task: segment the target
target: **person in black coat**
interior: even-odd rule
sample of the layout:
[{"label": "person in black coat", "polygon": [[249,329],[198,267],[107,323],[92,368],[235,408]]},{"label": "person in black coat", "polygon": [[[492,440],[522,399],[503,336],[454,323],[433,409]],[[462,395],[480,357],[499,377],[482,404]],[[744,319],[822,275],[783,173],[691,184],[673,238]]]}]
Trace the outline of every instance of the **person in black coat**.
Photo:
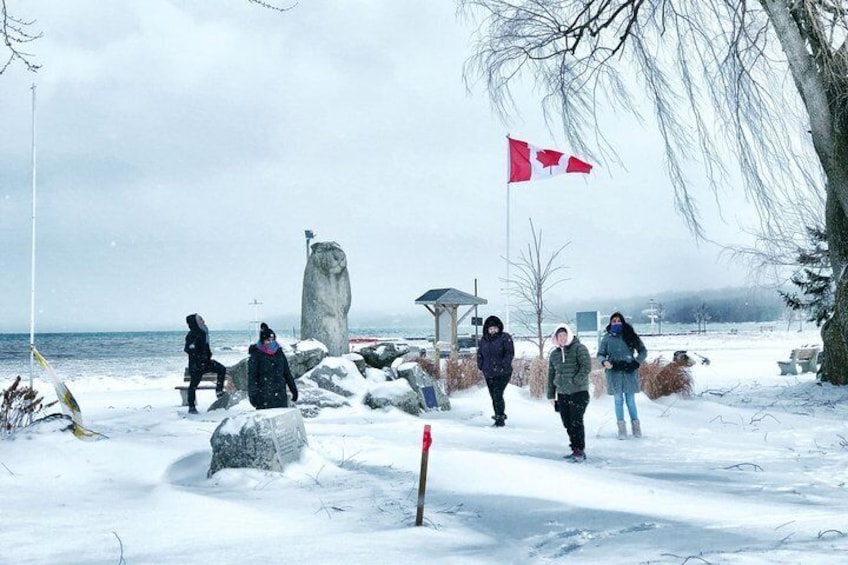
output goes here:
[{"label": "person in black coat", "polygon": [[491,417],[495,420],[495,426],[500,427],[504,426],[507,418],[505,411],[504,391],[512,376],[512,363],[514,356],[514,347],[512,337],[507,333],[503,331],[503,324],[497,316],[489,316],[484,322],[483,335],[479,341],[477,349],[477,367],[483,373],[492,401],[495,414]]},{"label": "person in black coat", "polygon": [[195,313],[187,316],[186,320],[189,330],[185,338],[184,352],[188,354],[188,367],[190,379],[188,394],[189,414],[196,414],[196,390],[204,373],[213,372],[217,374],[216,393],[218,397],[223,395],[226,373],[226,368],[220,363],[212,359],[211,349],[209,344],[208,329],[202,316]]},{"label": "person in black coat", "polygon": [[298,391],[286,357],[282,349],[277,342],[275,332],[262,322],[258,343],[250,346],[249,350],[250,356],[248,362],[248,393],[250,402],[256,409],[281,408],[288,408],[288,398],[286,392],[286,384],[291,392],[293,403],[298,400]]}]

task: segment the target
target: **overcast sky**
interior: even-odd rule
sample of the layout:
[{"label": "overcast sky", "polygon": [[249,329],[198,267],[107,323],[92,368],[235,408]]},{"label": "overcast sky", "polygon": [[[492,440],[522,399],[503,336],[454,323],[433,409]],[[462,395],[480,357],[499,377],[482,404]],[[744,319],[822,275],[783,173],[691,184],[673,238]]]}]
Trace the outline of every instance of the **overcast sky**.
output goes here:
[{"label": "overcast sky", "polygon": [[[28,47],[43,67],[36,75],[14,65],[0,76],[0,271],[0,332],[29,331],[31,165],[31,83],[37,84],[38,196],[36,302],[37,330],[184,329],[184,315],[201,311],[211,327],[240,327],[253,317],[252,299],[261,301],[261,317],[299,313],[305,254],[304,229],[314,230],[318,241],[337,241],[347,253],[353,297],[351,320],[375,313],[431,316],[412,301],[429,288],[454,287],[471,293],[477,277],[479,294],[491,302],[485,313],[501,313],[506,239],[506,135],[569,153],[561,137],[545,128],[536,99],[520,100],[522,115],[505,125],[492,112],[482,88],[466,92],[461,66],[470,53],[470,28],[456,19],[452,2],[411,2],[394,0],[302,2],[283,15],[235,0],[224,3],[197,0],[95,1],[40,0],[8,2],[18,17],[33,18],[44,37]],[[693,290],[746,284],[744,268],[721,259],[717,248],[695,242],[675,208],[658,137],[630,120],[611,115],[604,120],[627,168],[597,163],[591,176],[565,175],[549,180],[511,185],[511,254],[514,259],[530,240],[529,217],[542,232],[547,252],[571,241],[561,258],[570,280],[557,287],[556,298],[626,296],[670,290]],[[701,193],[708,235],[729,243],[739,240],[738,220],[749,211],[731,202],[720,221],[706,189]]]}]

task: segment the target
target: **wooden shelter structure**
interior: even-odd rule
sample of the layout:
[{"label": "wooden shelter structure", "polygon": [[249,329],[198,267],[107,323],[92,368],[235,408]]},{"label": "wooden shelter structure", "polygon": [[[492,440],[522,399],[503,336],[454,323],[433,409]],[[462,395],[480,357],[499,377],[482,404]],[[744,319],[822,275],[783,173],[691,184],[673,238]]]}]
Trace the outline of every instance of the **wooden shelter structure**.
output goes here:
[{"label": "wooden shelter structure", "polygon": [[[487,300],[453,288],[430,289],[415,300],[415,304],[423,305],[433,315],[435,327],[434,338],[434,347],[438,355],[438,344],[441,340],[440,331],[440,318],[444,315],[450,316],[450,345],[452,354],[457,351],[457,326],[479,305],[487,304]],[[458,311],[463,305],[469,307],[460,317]]]}]

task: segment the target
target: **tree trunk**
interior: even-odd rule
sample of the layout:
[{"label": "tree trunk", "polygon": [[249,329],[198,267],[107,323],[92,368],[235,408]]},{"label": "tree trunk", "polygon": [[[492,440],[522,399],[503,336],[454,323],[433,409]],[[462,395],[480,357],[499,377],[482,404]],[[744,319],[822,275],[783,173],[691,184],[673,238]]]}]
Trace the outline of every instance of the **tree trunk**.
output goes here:
[{"label": "tree trunk", "polygon": [[[825,224],[835,287],[834,315],[822,326],[824,356],[822,379],[841,386],[848,384],[848,278],[844,272],[848,266],[848,152],[848,107],[845,101],[845,59],[836,55],[828,42],[829,37],[816,35],[818,13],[803,11],[801,4],[784,1],[759,0],[766,11],[786,55],[790,70],[809,117],[812,142],[826,178],[826,201]],[[831,64],[823,64],[821,58],[828,60]]]},{"label": "tree trunk", "polygon": [[826,206],[826,229],[835,287],[834,315],[823,325],[821,333],[824,349],[824,362],[822,368],[822,379],[834,384],[843,385],[848,384],[848,278],[844,272],[848,263],[848,217],[836,194],[841,190],[844,194],[848,194],[848,156],[840,170],[828,175],[828,196]]}]

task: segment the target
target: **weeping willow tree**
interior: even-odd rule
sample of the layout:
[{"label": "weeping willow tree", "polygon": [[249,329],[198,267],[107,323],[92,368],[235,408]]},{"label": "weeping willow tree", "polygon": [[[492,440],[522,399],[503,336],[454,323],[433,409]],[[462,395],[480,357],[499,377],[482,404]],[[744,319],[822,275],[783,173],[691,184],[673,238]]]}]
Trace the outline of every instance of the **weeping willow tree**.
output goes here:
[{"label": "weeping willow tree", "polygon": [[660,134],[676,205],[697,238],[705,238],[693,183],[685,174],[686,163],[697,159],[703,166],[703,176],[717,197],[728,188],[729,164],[738,169],[746,196],[755,204],[761,233],[791,232],[784,211],[821,199],[834,279],[835,308],[821,330],[825,351],[824,378],[836,384],[848,384],[848,221],[848,4],[841,0],[458,0],[459,13],[476,24],[474,49],[464,72],[469,83],[482,80],[497,111],[508,117],[515,109],[513,90],[528,79],[541,93],[541,105],[550,123],[558,123],[574,148],[607,162],[619,161],[613,143],[603,135],[598,122],[605,112],[622,110],[638,116],[648,106]]},{"label": "weeping willow tree", "polygon": [[[4,73],[9,67],[15,64],[20,64],[28,71],[37,72],[42,65],[35,62],[34,43],[44,35],[37,29],[35,20],[13,13],[7,8],[7,0],[0,0],[0,38],[3,42],[0,46],[0,74]],[[271,0],[246,0],[247,2],[273,11],[284,12],[293,8],[296,4],[285,6]]]}]

